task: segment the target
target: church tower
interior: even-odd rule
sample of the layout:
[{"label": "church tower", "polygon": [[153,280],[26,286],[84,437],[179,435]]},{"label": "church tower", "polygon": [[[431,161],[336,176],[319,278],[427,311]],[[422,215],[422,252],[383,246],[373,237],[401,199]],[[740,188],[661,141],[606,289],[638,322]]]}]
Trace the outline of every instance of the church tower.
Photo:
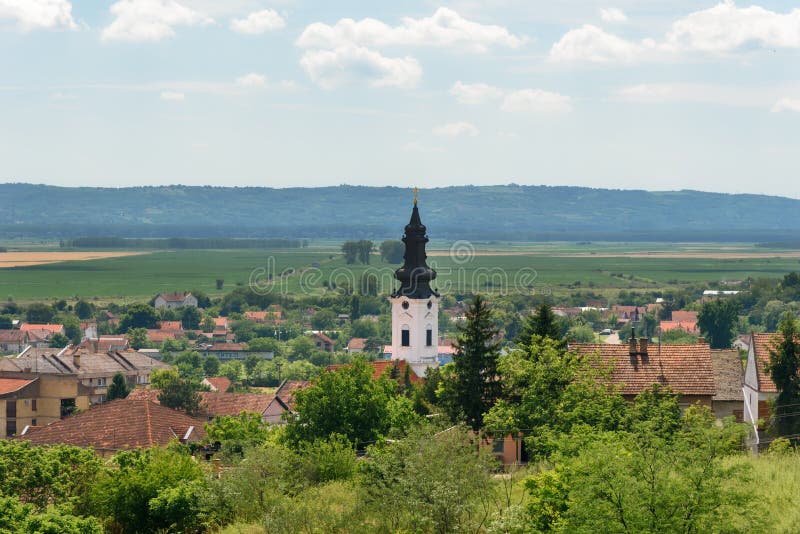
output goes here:
[{"label": "church tower", "polygon": [[431,281],[436,278],[436,272],[427,265],[425,245],[428,241],[425,227],[421,221],[417,204],[417,192],[415,188],[414,201],[411,217],[402,240],[405,246],[404,265],[395,271],[395,277],[400,283],[400,287],[392,293],[390,300],[392,305],[392,360],[406,360],[418,376],[424,376],[428,367],[438,367],[438,314],[439,294],[430,287]]}]

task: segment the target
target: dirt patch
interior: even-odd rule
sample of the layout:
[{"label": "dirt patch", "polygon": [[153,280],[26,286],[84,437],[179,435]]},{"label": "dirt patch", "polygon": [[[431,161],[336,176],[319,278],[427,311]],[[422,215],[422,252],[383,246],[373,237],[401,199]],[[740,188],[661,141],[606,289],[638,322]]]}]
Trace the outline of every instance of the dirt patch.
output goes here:
[{"label": "dirt patch", "polygon": [[124,251],[110,252],[104,252],[90,251],[88,252],[12,252],[0,253],[0,269],[5,268],[46,264],[68,261],[84,261],[146,254],[150,252],[128,252]]}]

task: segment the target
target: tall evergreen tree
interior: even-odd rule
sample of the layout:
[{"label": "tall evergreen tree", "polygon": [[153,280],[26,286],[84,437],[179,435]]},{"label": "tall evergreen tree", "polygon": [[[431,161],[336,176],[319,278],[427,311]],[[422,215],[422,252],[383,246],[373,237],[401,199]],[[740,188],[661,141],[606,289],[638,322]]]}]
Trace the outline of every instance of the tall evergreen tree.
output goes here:
[{"label": "tall evergreen tree", "polygon": [[770,429],[772,434],[781,436],[796,435],[800,428],[800,417],[788,415],[796,412],[796,407],[800,402],[800,377],[797,373],[800,369],[800,327],[791,312],[787,312],[779,323],[777,339],[770,351],[769,373],[779,392],[774,405],[774,415],[770,422]]},{"label": "tall evergreen tree", "polygon": [[111,401],[112,400],[122,398],[126,398],[130,392],[130,389],[124,376],[122,373],[117,373],[113,375],[111,383],[108,388],[107,393],[107,400]]},{"label": "tall evergreen tree", "polygon": [[476,295],[466,313],[466,324],[460,327],[453,358],[454,368],[452,388],[454,405],[453,409],[458,411],[465,421],[474,430],[480,429],[483,422],[483,415],[493,406],[500,394],[500,384],[497,371],[497,362],[499,355],[498,330],[491,317],[491,311],[486,302],[480,295]]},{"label": "tall evergreen tree", "polygon": [[558,323],[557,317],[548,304],[543,303],[536,309],[535,313],[529,316],[526,320],[519,336],[516,340],[518,344],[526,344],[530,343],[532,336],[536,335],[549,338],[558,341],[562,340],[562,330]]}]

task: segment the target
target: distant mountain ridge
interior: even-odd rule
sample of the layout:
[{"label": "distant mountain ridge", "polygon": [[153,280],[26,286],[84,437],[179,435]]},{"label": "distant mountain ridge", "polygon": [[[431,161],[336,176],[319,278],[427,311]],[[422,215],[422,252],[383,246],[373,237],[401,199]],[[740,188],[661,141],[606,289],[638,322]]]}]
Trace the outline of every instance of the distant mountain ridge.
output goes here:
[{"label": "distant mountain ridge", "polygon": [[[345,186],[308,188],[284,188],[175,186],[116,188],[69,188],[18,183],[0,185],[0,232],[8,236],[31,235],[70,237],[85,235],[182,237],[187,236],[278,237],[376,237],[399,236],[408,219],[412,203],[411,189],[392,187]],[[701,241],[717,236],[724,240],[795,240],[800,226],[800,200],[763,195],[710,193],[690,190],[654,192],[641,190],[618,190],[560,186],[511,186],[458,186],[420,190],[419,207],[432,238],[461,239],[541,240],[552,239],[607,239]]]}]

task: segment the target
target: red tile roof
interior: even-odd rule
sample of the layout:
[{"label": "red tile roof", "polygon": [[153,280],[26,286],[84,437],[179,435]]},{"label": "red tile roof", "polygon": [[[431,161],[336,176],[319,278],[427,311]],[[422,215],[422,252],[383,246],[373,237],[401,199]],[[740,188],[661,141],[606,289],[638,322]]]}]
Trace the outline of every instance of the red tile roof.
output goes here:
[{"label": "red tile roof", "polygon": [[181,321],[161,321],[158,326],[160,330],[165,331],[178,331],[183,330]]},{"label": "red tile roof", "polygon": [[314,332],[313,334],[312,332],[312,337],[316,338],[333,346],[335,342],[328,336],[322,332]]},{"label": "red tile roof", "polygon": [[772,379],[768,368],[771,351],[775,350],[775,346],[780,343],[781,337],[775,333],[762,333],[760,334],[753,334],[753,339],[752,348],[754,352],[758,383],[758,390],[762,392],[773,393],[777,393],[777,388]]},{"label": "red tile roof", "polygon": [[674,392],[684,395],[714,396],[715,392],[714,373],[709,344],[662,345],[659,352],[659,346],[649,345],[647,356],[630,356],[628,344],[569,344],[570,349],[582,354],[599,353],[601,360],[607,364],[611,364],[613,368],[610,378],[611,382],[623,385],[622,394],[627,395],[637,395],[655,383],[671,387]]},{"label": "red tile roof", "polygon": [[661,332],[666,332],[679,329],[683,330],[686,332],[695,334],[700,332],[696,321],[689,321],[685,320],[679,321],[674,320],[672,321],[660,321]]},{"label": "red tile roof", "polygon": [[347,346],[348,350],[364,350],[366,344],[367,338],[353,338],[349,341]]},{"label": "red tile roof", "polygon": [[171,331],[155,329],[147,329],[147,337],[150,341],[157,342],[162,342],[168,339],[173,339],[173,340],[181,338],[183,336],[183,332],[177,331]]},{"label": "red tile roof", "polygon": [[310,381],[289,380],[285,380],[276,390],[274,395],[281,399],[289,408],[292,408],[294,404],[294,396],[295,392],[306,388],[312,385]]},{"label": "red tile roof", "polygon": [[698,311],[672,311],[671,321],[682,322],[698,322]]},{"label": "red tile roof", "polygon": [[36,324],[26,323],[21,325],[20,330],[25,331],[31,331],[44,330],[54,334],[57,333],[62,333],[64,329],[63,325],[59,324]]},{"label": "red tile roof", "polygon": [[204,380],[215,390],[223,393],[228,391],[232,384],[230,379],[226,377],[208,377]]},{"label": "red tile roof", "polygon": [[[373,372],[372,379],[377,379],[383,375],[389,376],[390,370],[393,366],[397,366],[397,379],[402,380],[405,374],[407,364],[405,360],[395,360],[383,359],[365,363],[373,368]],[[413,369],[409,367],[409,375],[412,383],[421,382],[423,379],[416,374]],[[335,371],[340,368],[350,366],[350,364],[333,364],[326,367],[327,371]]]},{"label": "red tile roof", "polygon": [[27,335],[25,331],[13,329],[9,330],[3,329],[5,330],[0,330],[0,343],[22,343],[26,341]]},{"label": "red tile roof", "polygon": [[115,450],[164,446],[174,439],[183,439],[191,428],[188,441],[196,441],[205,438],[204,421],[146,400],[119,399],[42,427],[32,427],[23,435],[16,439],[30,441],[33,445],[62,444],[106,450]]},{"label": "red tile roof", "polygon": [[[274,394],[267,395],[244,393],[204,392],[199,392],[201,399],[201,411],[209,416],[228,415],[238,415],[243,411],[260,413],[264,412],[275,398]],[[143,400],[158,403],[159,389],[135,389],[129,394],[128,399]]]},{"label": "red tile roof", "polygon": [[228,322],[227,317],[216,317],[215,319],[214,317],[214,322],[215,326],[220,327],[227,328],[227,326]]},{"label": "red tile roof", "polygon": [[18,391],[23,388],[35,381],[35,379],[30,379],[0,378],[0,395],[4,395]]}]

